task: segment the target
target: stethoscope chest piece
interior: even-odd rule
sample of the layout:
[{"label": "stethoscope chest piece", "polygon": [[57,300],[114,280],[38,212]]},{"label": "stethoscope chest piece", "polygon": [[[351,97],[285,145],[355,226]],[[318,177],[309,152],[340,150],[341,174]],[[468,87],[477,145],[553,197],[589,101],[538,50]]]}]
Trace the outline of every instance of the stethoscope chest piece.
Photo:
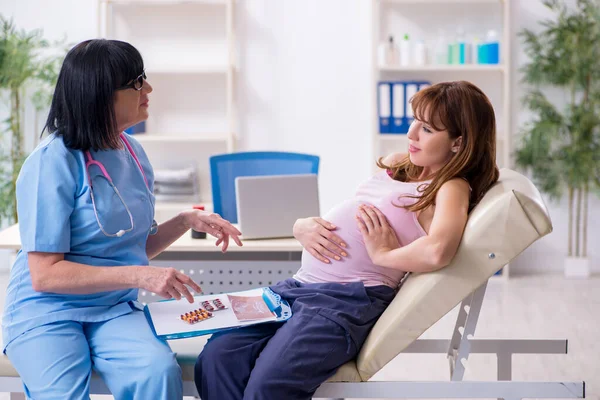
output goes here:
[{"label": "stethoscope chest piece", "polygon": [[149,233],[151,235],[155,235],[158,231],[158,224],[156,220],[153,220]]},{"label": "stethoscope chest piece", "polygon": [[[105,236],[112,237],[121,237],[134,229],[134,223],[132,213],[118,190],[114,184],[104,165],[98,161],[94,160],[90,152],[86,150],[85,154],[86,160],[86,169],[88,173],[88,180],[90,188],[90,195],[95,216],[100,229]],[[127,213],[129,221],[129,227],[126,229],[121,229],[114,233],[106,232],[99,218],[95,202],[93,184],[88,168],[93,165],[97,166],[101,171],[103,176],[108,182],[124,207]],[[120,135],[127,149],[134,159],[137,165],[140,170],[149,191],[149,185],[142,167],[135,153],[124,135]],[[149,232],[152,235],[156,234],[158,230],[158,224],[154,219]]]}]

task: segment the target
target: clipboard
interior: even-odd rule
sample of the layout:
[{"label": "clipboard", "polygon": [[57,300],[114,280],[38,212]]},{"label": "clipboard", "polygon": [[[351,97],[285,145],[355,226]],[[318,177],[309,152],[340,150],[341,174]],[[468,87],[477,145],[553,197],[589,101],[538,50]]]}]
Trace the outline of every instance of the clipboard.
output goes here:
[{"label": "clipboard", "polygon": [[[283,322],[292,317],[292,312],[288,302],[284,300],[277,294],[267,287],[250,290],[212,295],[194,296],[194,303],[189,303],[184,297],[180,300],[170,299],[147,304],[144,308],[144,313],[155,335],[160,339],[171,340],[207,335],[227,330],[264,323]],[[194,322],[193,318],[199,318],[199,322]],[[192,324],[188,321],[192,318]]]}]

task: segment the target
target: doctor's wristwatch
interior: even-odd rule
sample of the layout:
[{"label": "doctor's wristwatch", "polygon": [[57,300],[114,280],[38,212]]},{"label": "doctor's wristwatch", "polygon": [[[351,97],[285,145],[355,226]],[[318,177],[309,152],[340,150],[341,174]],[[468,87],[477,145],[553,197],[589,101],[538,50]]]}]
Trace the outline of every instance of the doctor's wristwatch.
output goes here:
[{"label": "doctor's wristwatch", "polygon": [[[207,236],[206,232],[198,232],[193,229],[191,229],[191,235],[193,239],[205,239],[208,237]],[[205,207],[202,205],[194,205],[192,209],[205,210]]]}]

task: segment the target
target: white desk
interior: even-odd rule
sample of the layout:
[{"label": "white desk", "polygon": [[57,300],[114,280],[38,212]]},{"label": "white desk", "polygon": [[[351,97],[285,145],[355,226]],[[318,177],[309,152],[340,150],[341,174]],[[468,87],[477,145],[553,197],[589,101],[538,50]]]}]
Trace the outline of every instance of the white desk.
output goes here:
[{"label": "white desk", "polygon": [[[297,240],[292,238],[286,239],[250,240],[244,241],[242,247],[237,246],[232,240],[226,254],[222,254],[219,247],[215,247],[216,239],[210,236],[206,239],[193,239],[188,231],[164,251],[160,259],[177,259],[177,253],[215,253],[220,256],[227,256],[227,254],[242,253],[297,253],[302,251],[302,247]],[[20,237],[18,223],[0,232],[0,249],[4,249],[18,251],[21,247]]]},{"label": "white desk", "polygon": [[21,247],[20,237],[19,233],[18,224],[16,224],[4,230],[0,231],[0,250],[11,250],[18,251]]},{"label": "white desk", "polygon": [[[241,290],[259,286],[266,286],[291,276],[299,268],[302,248],[298,241],[294,239],[247,240],[243,242],[243,247],[238,247],[232,240],[226,253],[222,253],[219,247],[215,246],[216,240],[210,236],[206,239],[192,239],[189,231],[181,237],[156,258],[151,261],[151,265],[160,266],[172,266],[178,268],[189,275],[201,285],[206,293]],[[18,225],[14,225],[0,232],[0,249],[18,251],[21,247]],[[151,301],[150,294],[140,291],[140,300]]]}]

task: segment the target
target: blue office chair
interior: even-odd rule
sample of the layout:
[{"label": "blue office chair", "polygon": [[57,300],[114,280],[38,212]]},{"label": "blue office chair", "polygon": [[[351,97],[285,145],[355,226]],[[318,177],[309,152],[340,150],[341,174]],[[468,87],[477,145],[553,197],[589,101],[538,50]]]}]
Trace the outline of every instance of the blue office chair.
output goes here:
[{"label": "blue office chair", "polygon": [[223,154],[210,157],[211,182],[212,186],[213,210],[227,220],[233,223],[237,223],[237,215],[235,185],[235,177],[242,176],[281,175],[308,174],[318,174],[319,157],[314,155],[284,152],[264,152],[241,152]]}]

